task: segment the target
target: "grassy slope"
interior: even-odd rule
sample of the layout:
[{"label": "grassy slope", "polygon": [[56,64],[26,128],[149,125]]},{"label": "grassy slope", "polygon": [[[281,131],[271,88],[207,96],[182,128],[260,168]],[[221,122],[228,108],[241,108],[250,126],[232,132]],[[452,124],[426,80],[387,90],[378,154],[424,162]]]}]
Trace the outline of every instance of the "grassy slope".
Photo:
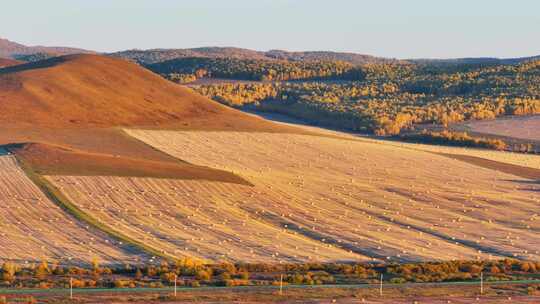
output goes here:
[{"label": "grassy slope", "polygon": [[294,128],[280,126],[226,107],[197,94],[189,89],[172,83],[132,63],[117,59],[94,55],[72,55],[0,69],[0,144],[36,143],[41,145],[28,145],[36,149],[21,149],[15,152],[23,152],[28,164],[45,173],[108,175],[117,172],[122,175],[180,178],[216,178],[221,181],[228,179],[232,182],[244,182],[238,177],[227,173],[189,165],[152,148],[125,135],[118,127],[132,126],[157,129],[260,130],[271,132],[294,132]]}]

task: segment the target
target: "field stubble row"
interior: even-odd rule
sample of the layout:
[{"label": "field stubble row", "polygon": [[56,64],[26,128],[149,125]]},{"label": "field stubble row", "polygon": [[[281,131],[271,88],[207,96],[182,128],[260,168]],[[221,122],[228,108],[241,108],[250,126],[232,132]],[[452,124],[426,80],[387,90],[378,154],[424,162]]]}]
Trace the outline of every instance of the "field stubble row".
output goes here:
[{"label": "field stubble row", "polygon": [[513,257],[525,259],[539,259],[538,247],[540,224],[534,211],[539,207],[538,189],[527,180],[444,157],[390,144],[301,135],[231,132],[185,132],[128,130],[131,135],[159,149],[188,162],[234,172],[254,183],[254,187],[206,181],[108,177],[48,177],[79,207],[127,235],[142,240],[175,256],[192,256],[211,261],[223,260],[257,262],[354,261],[411,261]]}]

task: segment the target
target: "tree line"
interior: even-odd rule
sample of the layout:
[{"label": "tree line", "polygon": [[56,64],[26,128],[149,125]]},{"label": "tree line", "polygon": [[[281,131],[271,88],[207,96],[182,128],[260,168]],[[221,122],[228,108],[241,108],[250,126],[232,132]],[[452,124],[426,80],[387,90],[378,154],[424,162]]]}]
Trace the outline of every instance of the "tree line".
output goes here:
[{"label": "tree line", "polygon": [[196,287],[203,286],[236,286],[292,284],[297,285],[349,284],[363,284],[378,283],[382,273],[385,281],[396,284],[410,282],[441,282],[477,280],[482,272],[486,281],[499,281],[537,278],[540,273],[540,262],[510,259],[487,261],[459,261],[423,262],[399,264],[357,263],[306,263],[284,264],[242,263],[223,262],[212,264],[206,264],[192,258],[182,258],[175,261],[164,260],[149,264],[114,266],[101,266],[96,260],[88,266],[68,266],[45,262],[20,265],[10,262],[4,262],[0,270],[0,286],[5,287],[32,288],[69,288],[71,283],[74,288],[112,288],[159,287],[170,286],[175,283],[180,286]]},{"label": "tree line", "polygon": [[349,63],[338,61],[297,61],[275,60],[249,59],[185,57],[148,65],[147,68],[172,80],[182,83],[193,81],[192,79],[197,79],[205,77],[212,78],[222,78],[244,80],[267,81],[274,81],[328,79],[335,80],[361,80],[364,76],[362,69]]}]

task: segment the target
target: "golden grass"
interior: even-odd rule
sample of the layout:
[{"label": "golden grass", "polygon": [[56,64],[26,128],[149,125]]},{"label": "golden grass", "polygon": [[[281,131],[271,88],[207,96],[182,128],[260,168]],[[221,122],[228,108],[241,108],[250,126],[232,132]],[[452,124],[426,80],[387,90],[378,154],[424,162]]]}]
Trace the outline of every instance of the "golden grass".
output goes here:
[{"label": "golden grass", "polygon": [[287,123],[279,123],[283,125],[294,126],[313,133],[325,134],[324,135],[344,138],[364,142],[374,143],[421,151],[447,154],[462,155],[482,158],[503,163],[526,167],[540,170],[540,157],[537,155],[527,154],[476,148],[462,147],[443,146],[424,144],[419,144],[385,140],[374,139],[366,137],[362,137],[351,134],[317,127]]},{"label": "golden grass", "polygon": [[419,144],[395,142],[386,142],[386,144],[398,147],[417,149],[423,151],[448,154],[472,156],[514,165],[533,168],[540,170],[540,157],[537,155],[516,153],[483,149],[466,148],[430,145],[424,144]]},{"label": "golden grass", "polygon": [[0,201],[3,205],[0,209],[0,260],[7,260],[19,262],[29,262],[45,260],[66,263],[88,263],[95,259],[104,263],[135,262],[137,256],[126,251],[115,241],[101,232],[83,225],[70,216],[48,199],[20,168],[13,156],[0,156]]},{"label": "golden grass", "polygon": [[190,132],[129,130],[131,135],[167,153],[194,164],[230,171],[253,183],[254,187],[212,182],[98,177],[55,177],[50,179],[84,210],[99,216],[109,223],[116,222],[123,233],[132,233],[132,237],[145,237],[147,241],[180,255],[192,255],[211,260],[226,259],[252,261],[334,261],[371,259],[393,261],[437,260],[512,257],[537,260],[540,225],[536,213],[540,206],[538,188],[529,180],[392,143],[345,140],[335,138],[285,134],[234,132]]},{"label": "golden grass", "polygon": [[79,208],[121,233],[155,248],[160,248],[164,255],[195,257],[205,261],[237,261],[252,262],[305,261],[310,260],[333,261],[338,259],[367,261],[368,257],[346,252],[336,247],[327,247],[298,233],[293,233],[264,220],[265,215],[255,215],[241,206],[238,200],[245,197],[257,195],[252,187],[226,183],[185,180],[109,177],[62,177],[52,176],[47,178],[59,187],[72,202],[77,202]]}]

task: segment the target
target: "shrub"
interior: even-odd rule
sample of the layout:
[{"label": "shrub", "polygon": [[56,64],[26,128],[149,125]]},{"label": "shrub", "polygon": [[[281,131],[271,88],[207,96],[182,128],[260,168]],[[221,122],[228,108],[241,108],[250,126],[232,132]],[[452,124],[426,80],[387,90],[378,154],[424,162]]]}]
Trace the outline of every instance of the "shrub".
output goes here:
[{"label": "shrub", "polygon": [[199,270],[198,272],[197,270],[195,277],[197,280],[208,281],[211,279],[212,275],[210,270]]},{"label": "shrub", "polygon": [[391,279],[390,280],[389,282],[393,284],[402,284],[407,282],[408,281],[404,278],[400,277],[396,277]]}]

